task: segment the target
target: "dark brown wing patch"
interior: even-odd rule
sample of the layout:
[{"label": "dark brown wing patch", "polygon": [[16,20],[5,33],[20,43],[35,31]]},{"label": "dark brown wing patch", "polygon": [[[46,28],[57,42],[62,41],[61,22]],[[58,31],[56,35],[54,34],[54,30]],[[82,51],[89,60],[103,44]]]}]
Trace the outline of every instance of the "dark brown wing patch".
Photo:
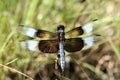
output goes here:
[{"label": "dark brown wing patch", "polygon": [[58,41],[56,40],[41,40],[38,45],[39,50],[44,53],[54,53],[58,52],[59,48]]},{"label": "dark brown wing patch", "polygon": [[76,37],[82,35],[84,32],[82,28],[83,27],[79,27],[75,28],[65,33],[65,36],[68,37]]},{"label": "dark brown wing patch", "polygon": [[69,38],[71,39],[66,39],[65,42],[65,50],[69,52],[71,52],[80,51],[84,46],[84,40],[83,42],[82,38]]},{"label": "dark brown wing patch", "polygon": [[37,37],[42,38],[57,38],[57,34],[49,31],[43,30],[39,30],[41,29],[37,30],[36,35]]}]

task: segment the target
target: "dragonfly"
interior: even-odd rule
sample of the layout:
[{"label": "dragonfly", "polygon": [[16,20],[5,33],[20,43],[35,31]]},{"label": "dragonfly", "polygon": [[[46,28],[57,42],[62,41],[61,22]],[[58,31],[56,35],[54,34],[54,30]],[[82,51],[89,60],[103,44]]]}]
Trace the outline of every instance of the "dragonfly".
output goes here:
[{"label": "dragonfly", "polygon": [[[64,71],[65,65],[65,51],[72,53],[77,51],[81,51],[82,50],[84,46],[91,47],[94,43],[94,36],[92,35],[89,36],[84,38],[78,36],[80,36],[84,34],[88,34],[92,32],[93,30],[93,26],[92,22],[88,22],[90,23],[86,23],[85,25],[74,28],[66,32],[65,31],[65,26],[61,24],[57,26],[56,32],[51,32],[46,30],[36,29],[29,26],[21,25],[18,26],[18,28],[20,32],[21,33],[33,39],[28,40],[24,40],[25,43],[28,50],[33,51],[34,51],[38,50],[39,52],[46,53],[58,53],[59,56],[58,57],[59,59],[58,60],[61,70]],[[34,40],[34,38],[40,38],[40,40]]]}]

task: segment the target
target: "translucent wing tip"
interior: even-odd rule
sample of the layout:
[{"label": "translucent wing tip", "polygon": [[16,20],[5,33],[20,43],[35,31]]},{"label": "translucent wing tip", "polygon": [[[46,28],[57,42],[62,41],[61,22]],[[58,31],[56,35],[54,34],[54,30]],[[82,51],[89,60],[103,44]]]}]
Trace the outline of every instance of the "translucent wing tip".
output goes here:
[{"label": "translucent wing tip", "polygon": [[18,25],[16,29],[19,33],[20,32],[22,27],[25,25]]},{"label": "translucent wing tip", "polygon": [[23,34],[30,37],[34,38],[36,35],[37,30],[33,28],[22,25],[18,25],[17,30]]}]

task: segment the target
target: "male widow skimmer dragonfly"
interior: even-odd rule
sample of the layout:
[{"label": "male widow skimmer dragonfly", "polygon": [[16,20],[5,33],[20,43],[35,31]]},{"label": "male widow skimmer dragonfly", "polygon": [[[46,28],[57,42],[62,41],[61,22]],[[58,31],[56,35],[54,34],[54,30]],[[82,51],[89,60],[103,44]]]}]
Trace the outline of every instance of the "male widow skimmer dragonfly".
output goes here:
[{"label": "male widow skimmer dragonfly", "polygon": [[[24,41],[26,44],[27,49],[33,51],[39,50],[40,52],[47,53],[57,53],[58,51],[59,55],[59,62],[60,62],[59,64],[62,71],[64,71],[65,63],[65,54],[64,49],[68,52],[73,52],[80,51],[84,46],[85,45],[89,47],[91,47],[93,45],[94,41],[94,36],[92,35],[84,38],[80,37],[77,36],[81,36],[83,33],[87,34],[91,33],[93,29],[93,25],[91,21],[90,23],[88,23],[82,26],[77,27],[65,33],[64,30],[64,25],[58,25],[57,28],[57,32],[54,33],[49,31],[39,29],[35,29],[28,26],[20,25],[19,26],[20,32],[27,36],[31,37],[32,38],[40,38],[43,40],[33,40],[35,39],[28,40],[24,40]],[[68,36],[70,37],[65,37]],[[46,38],[48,39],[43,39]]]}]

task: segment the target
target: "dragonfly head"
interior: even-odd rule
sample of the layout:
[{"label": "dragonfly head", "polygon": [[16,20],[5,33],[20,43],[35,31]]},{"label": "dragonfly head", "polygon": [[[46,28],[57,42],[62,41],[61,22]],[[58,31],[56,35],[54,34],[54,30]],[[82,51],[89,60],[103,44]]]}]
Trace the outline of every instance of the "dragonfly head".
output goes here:
[{"label": "dragonfly head", "polygon": [[57,26],[57,31],[62,30],[64,31],[64,25],[61,24]]}]

